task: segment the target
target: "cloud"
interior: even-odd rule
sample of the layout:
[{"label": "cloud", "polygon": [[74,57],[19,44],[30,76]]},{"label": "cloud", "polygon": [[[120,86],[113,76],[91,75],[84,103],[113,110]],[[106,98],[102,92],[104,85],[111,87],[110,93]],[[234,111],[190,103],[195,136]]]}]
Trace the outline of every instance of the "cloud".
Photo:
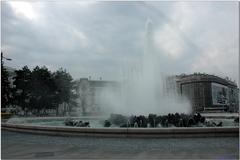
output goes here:
[{"label": "cloud", "polygon": [[226,75],[238,81],[238,25],[238,2],[100,2],[90,1],[89,3],[69,2],[24,2],[20,4],[14,1],[2,3],[2,49],[5,54],[14,60],[5,64],[17,68],[21,67],[27,64],[31,67],[38,65],[45,65],[54,70],[61,67],[65,68],[76,78],[92,76],[92,77],[115,80],[119,78],[119,72],[129,64],[135,65],[141,58],[144,52],[145,38],[145,25],[147,19],[151,19],[153,23],[153,28],[154,46],[159,57],[162,66],[168,66],[168,71],[174,74],[185,73],[190,73],[198,71],[205,72],[209,72],[219,75]]},{"label": "cloud", "polygon": [[239,70],[238,66],[239,46],[238,27],[238,3],[223,3],[224,7],[218,4],[215,7],[209,6],[206,8],[205,13],[202,13],[202,16],[197,16],[201,23],[194,23],[194,29],[201,25],[201,29],[197,33],[193,33],[197,36],[194,39],[195,42],[201,50],[197,55],[197,56],[192,59],[192,71],[196,71],[212,73],[219,75],[223,77],[227,76],[233,79],[238,82],[238,70]]},{"label": "cloud", "polygon": [[23,1],[9,1],[9,3],[16,13],[17,14],[21,14],[18,16],[23,16],[32,20],[38,17],[37,16],[37,15],[32,6],[31,3],[30,3]]},{"label": "cloud", "polygon": [[162,27],[162,28],[157,31],[154,36],[155,43],[156,43],[155,45],[161,49],[164,54],[168,54],[172,57],[170,58],[178,58],[183,54],[184,54],[185,43],[184,41],[177,31],[169,25],[167,24],[163,26]]}]

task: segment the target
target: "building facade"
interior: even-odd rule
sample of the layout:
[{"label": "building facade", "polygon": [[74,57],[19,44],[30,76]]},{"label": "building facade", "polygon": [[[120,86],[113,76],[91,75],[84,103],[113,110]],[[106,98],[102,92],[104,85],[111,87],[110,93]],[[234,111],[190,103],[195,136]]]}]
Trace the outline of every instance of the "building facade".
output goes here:
[{"label": "building facade", "polygon": [[[78,81],[77,82],[77,92],[79,96],[78,100],[77,100],[81,110],[79,112],[83,113],[98,112],[100,111],[101,103],[101,99],[106,89],[111,89],[117,91],[115,92],[119,91],[120,87],[118,86],[121,85],[117,82],[111,81],[97,80],[93,80],[86,78],[82,78]],[[77,112],[79,111],[74,111]]]},{"label": "building facade", "polygon": [[[239,112],[239,89],[236,83],[228,79],[224,79],[217,76],[197,73],[188,75],[183,74],[175,76],[170,76],[166,77],[166,83],[164,83],[165,89],[165,95],[176,94],[186,97],[190,101],[193,111],[196,112],[212,111],[214,112],[218,111],[235,112]],[[105,92],[101,92],[106,89],[110,89],[114,92],[119,92],[121,89],[121,83],[113,81],[93,80],[86,78],[81,78],[78,82],[78,87],[79,99],[78,103],[81,109],[81,112],[90,112],[94,111],[98,112],[102,106],[101,99],[104,93]]]},{"label": "building facade", "polygon": [[185,96],[190,100],[192,107],[194,111],[211,111],[222,110],[231,112],[235,112],[239,111],[239,88],[238,88],[236,83],[227,78],[225,79],[221,78],[217,76],[205,74],[196,73],[194,74],[187,75],[181,74],[183,75],[176,76],[176,81],[178,93],[182,94],[181,95]]}]

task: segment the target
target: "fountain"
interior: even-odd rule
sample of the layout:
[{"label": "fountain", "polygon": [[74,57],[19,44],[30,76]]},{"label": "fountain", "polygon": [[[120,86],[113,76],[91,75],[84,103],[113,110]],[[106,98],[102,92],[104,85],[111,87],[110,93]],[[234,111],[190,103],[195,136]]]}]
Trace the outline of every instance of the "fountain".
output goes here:
[{"label": "fountain", "polygon": [[166,88],[166,78],[168,70],[166,69],[170,64],[164,66],[160,64],[165,60],[162,55],[155,51],[153,38],[154,30],[153,23],[149,18],[146,22],[145,31],[145,42],[144,51],[140,62],[136,66],[133,71],[130,66],[124,68],[128,68],[126,72],[131,69],[131,76],[128,76],[126,81],[121,82],[121,87],[120,92],[113,91],[107,87],[102,90],[100,101],[106,112],[110,113],[131,114],[146,114],[150,113],[165,114],[178,112],[183,113],[191,113],[191,108],[189,102],[185,99],[177,94],[175,90],[170,90]]},{"label": "fountain", "polygon": [[[192,112],[189,102],[185,99],[177,94],[175,90],[168,90],[166,86],[167,66],[162,66],[161,64],[164,60],[163,56],[155,51],[153,43],[154,28],[153,23],[149,18],[146,23],[146,31],[144,51],[141,62],[137,65],[138,67],[131,74],[135,76],[129,76],[127,80],[121,83],[120,92],[107,87],[102,90],[99,97],[102,108],[107,114],[112,113],[119,113],[117,114],[113,114],[106,121],[106,117],[89,117],[85,116],[81,117],[71,117],[71,119],[66,119],[69,117],[54,117],[50,118],[46,117],[36,118],[12,118],[7,122],[2,124],[2,129],[8,129],[6,130],[25,132],[46,134],[59,135],[71,135],[115,137],[185,137],[218,136],[238,136],[239,132],[239,119],[231,120],[231,124],[226,121],[217,122],[209,121],[198,115],[187,115]],[[148,117],[145,116],[149,113],[154,113],[148,115]],[[176,112],[185,114],[177,114]]]}]

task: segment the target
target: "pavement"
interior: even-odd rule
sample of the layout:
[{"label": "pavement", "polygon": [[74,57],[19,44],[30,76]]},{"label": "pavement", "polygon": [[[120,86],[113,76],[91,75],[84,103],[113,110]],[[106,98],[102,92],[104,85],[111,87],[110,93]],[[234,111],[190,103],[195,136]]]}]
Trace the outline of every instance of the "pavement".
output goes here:
[{"label": "pavement", "polygon": [[125,138],[110,138],[88,137],[53,136],[21,133],[13,132],[2,130],[1,133],[1,158],[4,159],[239,159],[239,137],[226,137],[192,138]]}]

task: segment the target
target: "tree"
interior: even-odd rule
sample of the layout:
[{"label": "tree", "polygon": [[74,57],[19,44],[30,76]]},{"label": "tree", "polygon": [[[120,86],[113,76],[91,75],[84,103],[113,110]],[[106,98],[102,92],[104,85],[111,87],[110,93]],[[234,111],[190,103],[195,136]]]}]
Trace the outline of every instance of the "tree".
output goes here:
[{"label": "tree", "polygon": [[43,67],[36,66],[32,71],[25,65],[22,69],[15,71],[16,75],[14,78],[14,94],[15,104],[21,107],[25,111],[25,115],[27,115],[29,110],[38,115],[42,114],[47,114],[47,110],[54,109],[58,114],[58,106],[62,103],[65,109],[64,112],[65,114],[66,110],[70,111],[72,106],[76,105],[74,99],[76,96],[73,91],[73,84],[71,75],[61,68],[57,71],[53,73],[50,72],[47,67],[43,66]]},{"label": "tree", "polygon": [[1,58],[1,106],[2,108],[6,108],[11,102],[11,89],[9,79],[9,75],[6,69],[3,64],[3,60]]},{"label": "tree", "polygon": [[56,85],[53,79],[51,72],[44,66],[40,68],[41,67],[36,66],[33,70],[32,72],[31,83],[31,101],[35,107],[33,108],[37,109],[37,113],[39,114],[42,109],[44,113],[45,115],[46,113],[46,109],[54,109],[56,105],[55,104]]},{"label": "tree", "polygon": [[[70,106],[74,106],[75,104],[73,100],[74,99],[73,88],[73,84],[71,75],[61,68],[60,69],[53,73],[53,78],[56,85],[56,93],[55,98],[58,106],[61,104],[63,104],[64,108],[64,113],[65,115],[66,111],[71,111],[71,110]],[[59,114],[58,111],[58,107],[57,109],[57,113],[55,114]]]},{"label": "tree", "polygon": [[26,65],[22,69],[18,70],[15,71],[16,75],[13,79],[14,79],[13,86],[14,84],[14,95],[13,93],[14,100],[14,104],[18,105],[19,106],[25,111],[25,115],[26,115],[31,106],[30,104],[31,92],[31,72]]}]

